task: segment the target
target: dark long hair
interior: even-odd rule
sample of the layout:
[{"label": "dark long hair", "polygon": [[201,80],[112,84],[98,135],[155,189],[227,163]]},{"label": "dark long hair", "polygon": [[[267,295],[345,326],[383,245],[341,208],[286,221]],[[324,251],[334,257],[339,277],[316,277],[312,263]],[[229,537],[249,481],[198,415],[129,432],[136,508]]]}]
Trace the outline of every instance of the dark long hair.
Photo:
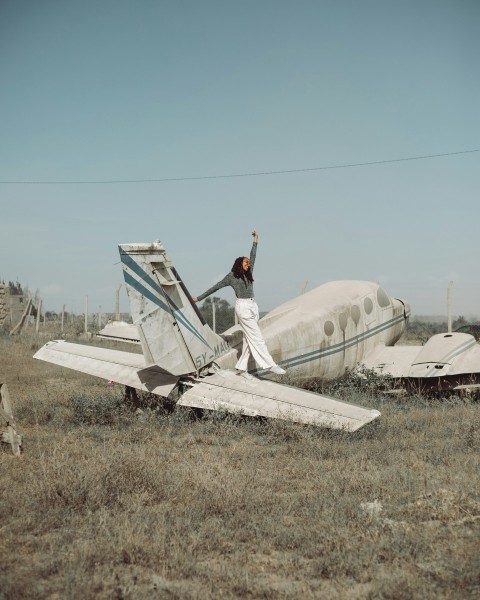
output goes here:
[{"label": "dark long hair", "polygon": [[242,263],[244,259],[249,257],[240,256],[236,259],[232,267],[231,272],[234,274],[235,278],[244,279],[248,280],[251,284],[254,281],[250,267],[246,272],[243,268]]}]

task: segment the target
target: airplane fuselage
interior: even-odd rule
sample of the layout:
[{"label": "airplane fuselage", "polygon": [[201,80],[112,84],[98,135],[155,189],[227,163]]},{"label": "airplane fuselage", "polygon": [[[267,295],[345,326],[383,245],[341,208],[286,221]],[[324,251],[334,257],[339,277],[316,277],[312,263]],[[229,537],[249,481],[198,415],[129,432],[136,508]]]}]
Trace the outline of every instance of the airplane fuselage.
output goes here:
[{"label": "airplane fuselage", "polygon": [[[333,379],[342,375],[346,369],[353,368],[360,363],[364,357],[379,345],[388,346],[395,344],[404,331],[410,311],[409,304],[388,296],[378,284],[364,281],[335,281],[320,286],[278,307],[260,320],[259,325],[270,352],[275,361],[295,376],[302,379]],[[235,326],[224,333],[234,350],[218,358],[216,362],[223,368],[233,368],[242,343],[239,327]],[[264,377],[269,377],[268,371],[257,369],[252,361],[248,369]]]}]

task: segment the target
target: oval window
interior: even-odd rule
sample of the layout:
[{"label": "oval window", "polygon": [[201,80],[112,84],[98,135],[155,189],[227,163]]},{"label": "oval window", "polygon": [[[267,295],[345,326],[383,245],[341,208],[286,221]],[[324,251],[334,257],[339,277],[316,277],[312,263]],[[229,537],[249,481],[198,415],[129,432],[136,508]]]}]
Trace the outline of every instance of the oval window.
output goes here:
[{"label": "oval window", "polygon": [[339,314],[339,324],[341,331],[345,331],[347,326],[348,318],[347,313],[345,312],[343,312]]},{"label": "oval window", "polygon": [[364,299],[364,307],[366,314],[371,314],[371,313],[373,309],[373,303],[371,299],[367,297],[367,298]]},{"label": "oval window", "polygon": [[356,326],[359,322],[360,318],[360,310],[358,306],[354,305],[351,309],[351,316]]},{"label": "oval window", "polygon": [[324,329],[325,333],[327,336],[331,336],[333,334],[334,330],[334,325],[332,321],[326,321],[324,325]]},{"label": "oval window", "polygon": [[390,299],[386,293],[383,289],[383,288],[379,287],[377,290],[377,299],[379,306],[383,308],[386,307],[390,306]]}]

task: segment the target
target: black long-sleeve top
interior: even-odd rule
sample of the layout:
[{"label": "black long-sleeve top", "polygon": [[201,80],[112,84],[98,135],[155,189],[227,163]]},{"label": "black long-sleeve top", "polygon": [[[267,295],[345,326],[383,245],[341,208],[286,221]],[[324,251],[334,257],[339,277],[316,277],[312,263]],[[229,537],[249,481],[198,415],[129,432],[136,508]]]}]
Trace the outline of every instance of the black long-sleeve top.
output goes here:
[{"label": "black long-sleeve top", "polygon": [[[253,283],[249,281],[244,277],[240,278],[236,278],[232,272],[230,272],[220,281],[210,288],[204,293],[197,297],[198,301],[203,300],[214,292],[224,287],[229,286],[233,288],[237,298],[247,299],[254,298]],[[253,242],[253,243],[250,255],[250,271],[253,272],[257,247],[257,242]]]}]

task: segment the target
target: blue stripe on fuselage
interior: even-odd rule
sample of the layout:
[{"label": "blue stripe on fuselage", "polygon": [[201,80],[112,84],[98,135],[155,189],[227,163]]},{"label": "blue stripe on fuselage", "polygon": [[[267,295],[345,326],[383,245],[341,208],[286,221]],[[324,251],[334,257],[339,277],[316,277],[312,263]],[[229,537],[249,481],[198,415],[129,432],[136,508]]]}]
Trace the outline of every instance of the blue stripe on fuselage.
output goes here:
[{"label": "blue stripe on fuselage", "polygon": [[[308,362],[343,351],[348,348],[352,347],[368,338],[373,336],[405,320],[404,316],[401,315],[375,327],[372,329],[361,333],[349,339],[326,348],[320,349],[278,362],[279,366],[295,367]],[[261,375],[267,373],[269,369],[255,369],[250,372]]]}]

